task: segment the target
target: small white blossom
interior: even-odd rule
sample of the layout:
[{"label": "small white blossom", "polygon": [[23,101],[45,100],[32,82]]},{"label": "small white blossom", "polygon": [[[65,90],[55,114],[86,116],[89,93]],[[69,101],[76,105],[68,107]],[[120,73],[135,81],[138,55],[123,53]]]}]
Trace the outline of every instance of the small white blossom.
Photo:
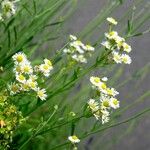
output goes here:
[{"label": "small white blossom", "polygon": [[27,59],[26,60],[26,55],[24,53],[20,52],[19,52],[14,55],[12,56],[14,57],[12,57],[15,62],[15,64],[24,63],[26,63]]},{"label": "small white blossom", "polygon": [[37,96],[42,100],[46,100],[47,97],[46,90],[44,89],[37,88]]},{"label": "small white blossom", "polygon": [[108,17],[107,20],[108,22],[114,25],[117,25],[117,21],[113,18],[112,17]]},{"label": "small white blossom", "polygon": [[115,98],[111,98],[110,100],[110,104],[112,108],[116,109],[119,108],[119,101]]},{"label": "small white blossom", "polygon": [[71,135],[73,136],[69,136],[68,139],[71,143],[76,144],[74,143],[79,143],[80,141],[80,139],[75,135]]},{"label": "small white blossom", "polygon": [[123,46],[123,50],[128,53],[131,52],[132,48],[131,50],[131,46],[124,42],[122,45]]},{"label": "small white blossom", "polygon": [[16,80],[20,82],[21,83],[25,83],[26,81],[26,79],[24,75],[20,74],[16,75]]},{"label": "small white blossom", "polygon": [[126,64],[131,64],[132,61],[129,55],[125,54],[122,54],[121,57],[122,62],[124,62]]},{"label": "small white blossom", "polygon": [[76,41],[77,39],[77,37],[73,35],[70,35],[69,37],[71,41]]},{"label": "small white blossom", "polygon": [[113,54],[113,60],[117,63],[122,63],[122,59],[121,55],[117,52],[115,52],[111,53]]}]

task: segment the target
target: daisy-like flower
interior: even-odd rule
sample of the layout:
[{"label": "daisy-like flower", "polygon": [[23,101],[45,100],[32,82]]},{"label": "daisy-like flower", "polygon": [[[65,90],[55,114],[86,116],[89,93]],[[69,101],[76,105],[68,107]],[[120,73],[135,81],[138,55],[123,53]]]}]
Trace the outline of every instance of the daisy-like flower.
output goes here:
[{"label": "daisy-like flower", "polygon": [[62,50],[64,51],[63,52],[68,54],[71,53],[71,50],[67,48],[66,48]]},{"label": "daisy-like flower", "polygon": [[28,74],[32,74],[33,72],[32,65],[31,67],[30,63],[25,63],[22,65],[21,66],[22,73]]},{"label": "daisy-like flower", "polygon": [[99,88],[100,92],[105,93],[107,93],[107,87],[106,83],[102,82],[101,81],[99,85],[98,86],[98,90]]},{"label": "daisy-like flower", "polygon": [[4,2],[3,0],[1,4],[3,15],[8,18],[15,14],[16,13],[16,9],[14,3],[14,1],[4,0]]},{"label": "daisy-like flower", "polygon": [[124,62],[126,64],[131,64],[132,61],[129,55],[125,54],[122,54],[121,57],[122,62]]},{"label": "daisy-like flower", "polygon": [[104,109],[109,109],[110,107],[110,100],[106,97],[102,99],[100,99],[101,103],[101,108]]},{"label": "daisy-like flower", "polygon": [[22,73],[22,69],[20,65],[15,65],[15,66],[13,70],[15,74],[21,74]]},{"label": "daisy-like flower", "polygon": [[29,78],[29,80],[36,81],[38,77],[35,75],[31,74]]},{"label": "daisy-like flower", "polygon": [[90,51],[94,51],[96,49],[90,45],[87,44],[85,47],[85,50]]},{"label": "daisy-like flower", "polygon": [[30,89],[28,82],[24,82],[26,83],[21,84],[21,90],[24,91],[29,91]]},{"label": "daisy-like flower", "polygon": [[105,33],[106,38],[111,39],[109,40],[116,39],[118,37],[118,33],[116,31],[112,31],[108,33]]},{"label": "daisy-like flower", "polygon": [[85,55],[78,55],[76,54],[71,57],[78,62],[83,63],[87,63],[87,59],[83,56]]},{"label": "daisy-like flower", "polygon": [[107,49],[111,49],[112,47],[112,45],[109,41],[105,41],[100,44],[102,45]]},{"label": "daisy-like flower", "polygon": [[48,59],[45,58],[44,61],[45,64],[49,65],[50,69],[52,70],[53,69],[52,62]]},{"label": "daisy-like flower", "polygon": [[110,101],[110,106],[115,109],[119,108],[120,106],[119,105],[119,101],[115,98],[111,98]]},{"label": "daisy-like flower", "polygon": [[44,76],[48,77],[50,74],[51,69],[52,71],[52,67],[47,64],[41,64],[39,67],[40,72],[42,72]]},{"label": "daisy-like flower", "polygon": [[107,20],[108,22],[114,25],[117,25],[117,21],[113,18],[112,17],[108,17]]},{"label": "daisy-like flower", "polygon": [[47,97],[46,90],[44,89],[37,88],[37,96],[42,100],[46,100]]},{"label": "daisy-like flower", "polygon": [[28,85],[31,89],[36,91],[38,83],[37,85],[37,82],[30,79],[27,81]]},{"label": "daisy-like flower", "polygon": [[119,94],[120,93],[113,88],[107,88],[106,90],[108,95],[113,96],[115,96]]},{"label": "daisy-like flower", "polygon": [[99,103],[94,100],[95,99],[90,99],[88,103],[89,108],[93,111],[91,112],[96,112],[99,108]]},{"label": "daisy-like flower", "polygon": [[123,45],[123,50],[128,53],[131,52],[132,49],[131,46],[124,42],[123,41],[122,47]]},{"label": "daisy-like flower", "polygon": [[69,37],[71,41],[73,41],[77,40],[77,37],[73,35],[70,35]]},{"label": "daisy-like flower", "polygon": [[21,83],[25,83],[26,81],[26,79],[24,75],[20,74],[16,75],[16,80],[20,82]]},{"label": "daisy-like flower", "polygon": [[109,122],[110,118],[109,116],[109,112],[105,110],[103,110],[102,113],[102,124],[104,124],[108,122]]},{"label": "daisy-like flower", "polygon": [[14,83],[10,83],[12,84],[8,85],[8,88],[10,92],[10,95],[14,95],[19,92],[20,92],[20,88],[18,84]]},{"label": "daisy-like flower", "polygon": [[20,52],[18,54],[17,52],[14,56],[13,54],[13,57],[12,57],[15,62],[15,64],[24,63],[27,61],[26,56],[24,53]]},{"label": "daisy-like flower", "polygon": [[117,63],[122,63],[122,57],[119,53],[114,51],[112,54],[113,54],[113,60]]},{"label": "daisy-like flower", "polygon": [[104,77],[100,80],[104,81],[108,81],[108,78],[106,77]]},{"label": "daisy-like flower", "polygon": [[68,139],[72,144],[79,143],[80,141],[80,139],[75,135],[71,135],[73,136],[69,136]]},{"label": "daisy-like flower", "polygon": [[98,77],[96,77],[92,76],[91,78],[90,76],[90,81],[93,85],[98,87],[101,82],[100,78]]}]

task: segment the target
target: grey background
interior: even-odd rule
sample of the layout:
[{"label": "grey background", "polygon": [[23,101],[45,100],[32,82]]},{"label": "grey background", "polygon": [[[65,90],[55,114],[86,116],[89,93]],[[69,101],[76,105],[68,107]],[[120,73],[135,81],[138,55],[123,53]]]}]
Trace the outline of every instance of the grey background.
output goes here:
[{"label": "grey background", "polygon": [[[132,133],[126,134],[121,137],[118,133],[124,131],[128,130],[129,125],[123,125],[120,127],[114,128],[110,130],[104,134],[98,134],[92,137],[92,142],[87,146],[88,141],[90,138],[85,139],[85,145],[81,147],[81,149],[92,150],[99,150],[103,149],[110,150],[150,150],[150,114],[147,114],[139,120],[134,124],[135,128]],[[78,4],[77,9],[71,18],[67,22],[67,29],[68,34],[72,33],[73,34],[79,33],[87,24],[89,22],[95,17],[105,4],[106,0],[81,0]],[[150,54],[149,52],[150,34],[145,34],[144,36],[136,37],[129,41],[132,46],[133,52],[132,50],[131,56],[133,60],[132,64],[130,66],[126,66],[125,69],[124,74],[122,78],[119,82],[123,82],[121,81],[131,76],[133,72],[145,66],[149,62],[149,58]],[[138,98],[141,94],[150,89],[149,82],[149,72],[145,79],[141,81],[138,89],[135,88],[136,80],[128,83],[125,87],[119,89],[120,93],[120,98],[131,103]],[[120,19],[123,14],[125,13],[127,8],[134,3],[134,1],[128,0],[121,6],[111,15],[115,18]],[[131,109],[125,114],[124,118],[128,117],[150,106],[150,102],[148,98],[135,108]],[[148,14],[150,8],[148,4],[149,0],[145,0],[140,9],[147,9]],[[150,23],[146,22],[138,31],[144,31],[149,27]],[[113,137],[117,137],[121,140],[117,141],[113,140]],[[124,22],[128,20],[123,20],[122,24],[127,22]],[[94,39],[96,36],[90,39],[94,41],[95,40]],[[118,31],[119,29],[121,27],[118,27]],[[104,29],[105,31],[105,26]]]}]

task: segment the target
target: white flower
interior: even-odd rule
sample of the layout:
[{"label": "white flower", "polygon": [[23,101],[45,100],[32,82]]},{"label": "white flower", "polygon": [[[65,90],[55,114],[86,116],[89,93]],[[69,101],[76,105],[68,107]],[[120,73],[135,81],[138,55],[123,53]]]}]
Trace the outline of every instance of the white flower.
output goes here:
[{"label": "white flower", "polygon": [[106,77],[104,77],[100,80],[104,81],[108,81],[108,78]]},{"label": "white flower", "polygon": [[32,74],[33,72],[32,66],[31,66],[29,62],[27,63],[25,63],[21,65],[22,74],[23,73],[28,74]]},{"label": "white flower", "polygon": [[52,70],[53,69],[52,62],[48,59],[45,58],[44,61],[45,64],[49,65],[50,69]]},{"label": "white flower", "polygon": [[109,122],[110,118],[109,117],[110,114],[109,113],[106,109],[102,110],[101,111],[102,115],[101,120],[102,118],[102,124],[104,124],[108,122]]},{"label": "white flower", "polygon": [[1,5],[2,7],[3,15],[8,18],[15,14],[16,13],[16,9],[13,1],[5,0],[3,1],[2,1]]},{"label": "white flower", "polygon": [[68,139],[70,141],[72,142],[70,143],[76,144],[74,143],[79,143],[80,141],[80,139],[75,135],[71,135],[73,136],[69,136]]},{"label": "white flower", "polygon": [[102,124],[104,124],[108,122],[109,122],[110,119],[109,116],[102,115]]},{"label": "white flower", "polygon": [[125,52],[129,53],[130,51],[131,53],[132,48],[131,50],[131,46],[124,42],[122,45]]},{"label": "white flower", "polygon": [[53,69],[52,66],[47,65],[49,64],[41,64],[39,67],[39,71],[42,72],[44,76],[48,77],[50,75],[50,71]]},{"label": "white flower", "polygon": [[106,97],[102,99],[100,99],[101,103],[101,108],[103,109],[107,109],[105,108],[109,109],[110,107],[110,100]]},{"label": "white flower", "polygon": [[8,85],[8,88],[10,92],[10,95],[13,95],[19,92],[20,92],[20,88],[18,84],[14,83],[10,83],[12,84]]},{"label": "white flower", "polygon": [[113,88],[107,88],[106,90],[108,95],[113,96],[115,96],[119,94],[120,93]]},{"label": "white flower", "polygon": [[110,100],[110,104],[112,108],[116,109],[119,108],[119,101],[115,98],[111,98]]},{"label": "white flower", "polygon": [[115,52],[111,53],[113,54],[113,60],[117,63],[122,63],[122,59],[121,55],[117,52]]},{"label": "white flower", "polygon": [[90,82],[95,86],[100,86],[98,85],[102,82],[101,81],[99,77],[95,77],[94,76],[90,77]]},{"label": "white flower", "polygon": [[98,88],[100,91],[101,92],[106,94],[107,92],[107,86],[104,82],[100,82],[100,85],[99,83]]},{"label": "white flower", "polygon": [[76,55],[72,55],[72,58],[78,62],[83,63],[87,63],[87,59],[82,55],[80,55],[74,54]]},{"label": "white flower", "polygon": [[17,74],[16,76],[16,80],[20,82],[21,83],[25,83],[26,81],[26,80],[25,76],[21,74]]},{"label": "white flower", "polygon": [[113,18],[112,17],[108,17],[107,20],[108,22],[114,25],[117,25],[117,21]]},{"label": "white flower", "polygon": [[90,108],[92,111],[92,112],[96,112],[99,108],[99,103],[94,100],[95,99],[90,99],[88,102],[88,104]]},{"label": "white flower", "polygon": [[94,51],[96,49],[90,45],[86,45],[85,48],[85,50],[90,51]]},{"label": "white flower", "polygon": [[37,82],[30,79],[27,81],[29,87],[33,90],[36,90],[37,88],[37,84],[38,86]]},{"label": "white flower", "polygon": [[38,77],[37,76],[32,74],[31,76],[30,74],[29,80],[35,81],[35,79],[36,81]]},{"label": "white flower", "polygon": [[37,88],[37,96],[42,100],[46,100],[47,97],[46,90],[44,89]]},{"label": "white flower", "polygon": [[109,41],[105,41],[101,43],[105,48],[110,49],[112,48],[112,46],[110,42]]},{"label": "white flower", "polygon": [[116,39],[118,37],[118,33],[116,31],[112,31],[108,33],[105,33],[105,35],[108,39],[113,40],[111,39]]},{"label": "white flower", "polygon": [[28,82],[26,81],[25,83],[21,84],[21,90],[24,91],[29,91],[30,90]]},{"label": "white flower", "polygon": [[77,40],[77,37],[73,35],[70,35],[69,37],[71,41],[73,41]]},{"label": "white flower", "polygon": [[71,50],[67,48],[63,49],[64,54],[65,53],[69,53],[67,54],[71,53]]},{"label": "white flower", "polygon": [[129,55],[125,54],[122,54],[121,57],[122,62],[124,62],[126,64],[130,64],[132,61]]},{"label": "white flower", "polygon": [[19,52],[14,55],[12,56],[14,57],[12,57],[15,62],[15,64],[24,63],[27,61],[26,56],[24,53],[20,52]]}]

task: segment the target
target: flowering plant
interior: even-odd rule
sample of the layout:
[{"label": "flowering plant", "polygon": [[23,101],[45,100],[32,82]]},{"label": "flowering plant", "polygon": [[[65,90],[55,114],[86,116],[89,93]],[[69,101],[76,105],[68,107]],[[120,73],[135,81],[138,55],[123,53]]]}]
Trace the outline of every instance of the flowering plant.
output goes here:
[{"label": "flowering plant", "polygon": [[[125,99],[130,98],[128,93],[126,96],[120,96],[122,92],[121,87],[129,82],[134,81],[134,76],[138,76],[136,83],[140,85],[140,83],[146,74],[149,67],[149,64],[144,67],[130,77],[118,82],[123,72],[124,66],[131,68],[130,64],[135,61],[134,56],[128,54],[135,51],[134,45],[127,43],[135,37],[143,35],[149,32],[148,30],[139,33],[138,27],[143,25],[146,20],[142,21],[138,20],[145,12],[136,17],[134,16],[136,9],[128,8],[133,14],[123,18],[128,20],[125,26],[120,31],[117,27],[122,23],[111,17],[109,11],[112,12],[123,5],[123,1],[119,0],[114,0],[106,4],[107,8],[102,14],[91,21],[81,32],[73,34],[63,34],[67,26],[63,23],[68,21],[77,8],[73,7],[77,3],[81,3],[74,0],[70,1],[64,0],[26,1],[28,0],[0,0],[0,26],[1,30],[0,49],[0,139],[0,148],[5,150],[14,149],[18,150],[35,149],[41,150],[50,147],[47,149],[83,149],[83,139],[90,137],[84,149],[88,149],[93,138],[92,135],[108,129],[134,120],[145,113],[150,111],[149,108],[124,120],[120,117],[131,107],[145,99],[150,94],[148,93],[132,103],[126,103]],[[107,25],[105,31],[99,29],[103,23]],[[102,34],[95,35],[94,31],[98,31]],[[134,26],[134,21],[137,21],[137,26]],[[94,38],[96,35],[101,37]]]}]

